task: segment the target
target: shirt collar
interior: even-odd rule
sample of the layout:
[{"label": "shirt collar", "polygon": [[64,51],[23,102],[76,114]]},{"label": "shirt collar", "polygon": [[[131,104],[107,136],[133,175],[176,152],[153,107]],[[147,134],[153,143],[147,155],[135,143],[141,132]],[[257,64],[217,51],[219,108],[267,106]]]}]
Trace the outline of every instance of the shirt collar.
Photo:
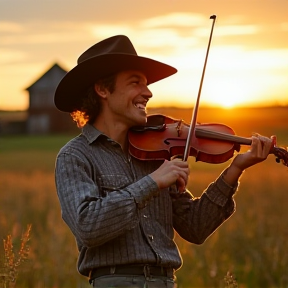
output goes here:
[{"label": "shirt collar", "polygon": [[93,143],[100,135],[105,135],[97,129],[92,125],[88,123],[82,128],[82,133],[86,138],[87,139],[89,144]]}]

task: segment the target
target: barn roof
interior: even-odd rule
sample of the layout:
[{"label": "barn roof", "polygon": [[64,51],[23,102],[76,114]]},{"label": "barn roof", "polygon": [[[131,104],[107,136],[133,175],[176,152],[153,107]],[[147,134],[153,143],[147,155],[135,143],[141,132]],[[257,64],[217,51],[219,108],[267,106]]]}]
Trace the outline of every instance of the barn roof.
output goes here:
[{"label": "barn roof", "polygon": [[66,70],[59,65],[60,64],[55,63],[43,74],[33,83],[28,87],[25,90],[29,91],[32,87],[39,86],[43,86],[43,83],[50,83],[50,85],[54,85],[53,84],[57,86],[60,81],[64,76],[67,72],[67,70]]}]

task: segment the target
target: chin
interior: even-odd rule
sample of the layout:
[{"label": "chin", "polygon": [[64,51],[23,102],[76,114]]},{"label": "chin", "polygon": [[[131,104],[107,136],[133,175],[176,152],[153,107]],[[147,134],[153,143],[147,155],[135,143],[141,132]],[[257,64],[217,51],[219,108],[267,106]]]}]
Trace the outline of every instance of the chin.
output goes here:
[{"label": "chin", "polygon": [[147,117],[143,117],[142,119],[139,118],[138,122],[137,120],[137,125],[142,125],[140,126],[144,125],[142,126],[146,125],[147,121]]},{"label": "chin", "polygon": [[139,114],[139,116],[134,118],[135,127],[136,126],[141,126],[146,125],[147,121],[147,117],[146,113],[140,116]]}]

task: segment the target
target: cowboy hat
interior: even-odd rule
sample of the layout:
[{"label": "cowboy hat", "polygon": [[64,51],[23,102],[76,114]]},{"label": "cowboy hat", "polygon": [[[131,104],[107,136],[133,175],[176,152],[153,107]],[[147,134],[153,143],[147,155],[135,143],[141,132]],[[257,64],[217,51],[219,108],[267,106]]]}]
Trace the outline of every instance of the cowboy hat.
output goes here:
[{"label": "cowboy hat", "polygon": [[117,35],[104,40],[94,45],[87,50],[78,58],[77,65],[63,77],[58,86],[55,93],[54,102],[58,109],[65,112],[72,112],[81,109],[82,98],[86,95],[88,89],[97,79],[125,70],[133,69],[134,70],[138,70],[144,73],[147,79],[147,85],[156,82],[177,72],[175,68],[166,64],[144,57],[138,56],[137,53],[128,37],[123,35]]}]

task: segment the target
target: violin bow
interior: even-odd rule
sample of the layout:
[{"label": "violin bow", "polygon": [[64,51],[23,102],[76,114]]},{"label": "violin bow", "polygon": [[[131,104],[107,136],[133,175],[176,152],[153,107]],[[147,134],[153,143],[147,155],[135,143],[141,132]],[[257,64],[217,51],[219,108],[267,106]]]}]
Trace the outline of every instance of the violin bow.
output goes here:
[{"label": "violin bow", "polygon": [[216,19],[216,15],[211,15],[209,19],[213,19],[212,26],[209,39],[204,65],[201,79],[197,98],[195,106],[193,110],[192,118],[189,130],[188,129],[188,134],[184,152],[183,161],[187,161],[189,155],[192,138],[194,134],[197,120],[197,116],[199,107],[200,97],[204,78],[206,67],[208,57],[212,38],[214,27]]}]

